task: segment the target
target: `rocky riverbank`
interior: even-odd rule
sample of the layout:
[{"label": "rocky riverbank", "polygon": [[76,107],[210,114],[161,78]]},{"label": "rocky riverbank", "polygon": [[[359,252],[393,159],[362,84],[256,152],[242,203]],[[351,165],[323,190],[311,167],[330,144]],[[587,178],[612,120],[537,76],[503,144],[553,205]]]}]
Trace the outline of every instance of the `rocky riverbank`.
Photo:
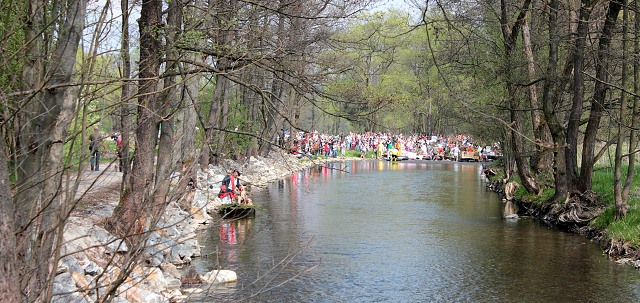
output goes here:
[{"label": "rocky riverbank", "polygon": [[[114,298],[113,302],[124,303],[164,303],[185,301],[189,294],[183,291],[183,285],[196,283],[206,287],[212,283],[228,283],[237,281],[237,275],[232,271],[222,270],[183,276],[178,268],[201,255],[200,246],[196,238],[197,229],[216,223],[213,214],[220,201],[217,195],[222,177],[235,168],[242,172],[241,180],[248,186],[262,186],[296,172],[318,164],[308,160],[301,160],[291,155],[276,153],[267,158],[251,158],[245,164],[225,159],[217,166],[210,166],[207,170],[198,172],[198,184],[193,201],[187,210],[176,201],[171,201],[157,224],[157,228],[148,234],[141,247],[129,248],[125,242],[107,231],[102,225],[106,218],[110,217],[118,202],[118,188],[103,188],[87,194],[87,199],[94,195],[99,195],[101,199],[94,199],[97,203],[84,204],[82,208],[73,212],[65,227],[63,244],[61,248],[61,259],[54,282],[54,293],[53,302],[100,302],[109,292]],[[119,281],[125,281],[117,288],[112,287]]]}]

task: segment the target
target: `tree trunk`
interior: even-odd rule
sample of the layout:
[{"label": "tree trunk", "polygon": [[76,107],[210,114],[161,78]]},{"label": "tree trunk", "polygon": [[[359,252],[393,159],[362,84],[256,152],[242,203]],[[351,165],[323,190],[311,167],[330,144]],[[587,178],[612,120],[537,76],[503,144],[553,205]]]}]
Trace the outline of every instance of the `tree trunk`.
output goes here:
[{"label": "tree trunk", "polygon": [[228,92],[230,89],[231,82],[226,78],[222,78],[223,88],[221,92],[221,96],[220,105],[221,105],[220,112],[219,126],[220,131],[217,132],[216,140],[217,138],[216,146],[215,150],[217,154],[226,156],[227,158],[231,153],[229,147],[225,145],[226,137],[226,132],[223,130],[226,130],[228,124],[229,114],[229,102]]},{"label": "tree trunk", "polygon": [[[636,154],[635,154],[638,143],[638,130],[640,126],[640,117],[638,116],[640,113],[640,97],[636,94],[633,99],[632,124],[629,142],[629,166],[623,194],[627,196],[631,186],[631,184],[635,174],[635,164]],[[640,8],[638,1],[634,1],[634,27],[635,31],[634,40],[634,54],[640,54],[640,20],[639,16]],[[634,58],[633,63],[634,69],[633,67],[634,80],[633,84],[634,92],[640,92],[640,60]]]},{"label": "tree trunk", "polygon": [[178,86],[175,75],[179,70],[178,65],[179,55],[174,47],[182,32],[182,25],[183,11],[182,2],[178,1],[171,1],[169,5],[166,29],[166,44],[164,53],[166,53],[166,72],[172,74],[164,78],[164,86],[160,101],[162,105],[160,112],[162,117],[161,128],[158,150],[158,154],[156,176],[156,189],[154,195],[155,205],[164,205],[168,194],[171,180],[170,176],[172,172],[176,171],[176,159],[177,149],[175,143],[175,114],[179,105],[177,94]]},{"label": "tree trunk", "polygon": [[[63,157],[63,148],[78,96],[78,90],[71,87],[62,87],[36,93],[23,108],[23,120],[24,126],[21,131],[21,148],[18,160],[17,190],[13,200],[16,213],[16,248],[18,252],[19,274],[18,278],[23,296],[23,302],[50,301],[59,257],[59,247],[67,214],[60,192],[64,168]],[[45,68],[40,59],[33,60],[25,66],[25,82],[29,88],[40,89],[45,80],[48,85],[65,84],[72,80],[79,41],[84,27],[85,7],[84,0],[69,1],[65,11],[59,15],[58,31],[49,29],[48,33],[57,37],[52,53],[47,53],[47,48],[43,46],[43,34],[40,30],[50,25],[38,26],[44,24],[43,13],[44,3],[34,1],[29,14],[32,19],[34,27],[27,29],[26,36],[31,38],[34,44],[28,55],[50,59],[50,65]]]},{"label": "tree trunk", "polygon": [[[185,75],[185,82],[182,87],[182,94],[180,95],[181,105],[179,115],[180,119],[176,122],[176,146],[180,148],[179,155],[182,164],[180,181],[177,186],[179,188],[178,195],[182,195],[182,190],[188,191],[181,200],[180,204],[184,210],[190,205],[193,198],[194,191],[197,187],[197,156],[195,143],[195,139],[197,120],[196,105],[199,99],[198,94],[200,87],[201,74],[192,74],[188,72]],[[202,57],[197,54],[188,54],[195,63]],[[188,69],[195,68],[195,66],[185,65]]]},{"label": "tree trunk", "polygon": [[[628,199],[630,191],[635,174],[636,149],[638,144],[638,130],[640,126],[640,99],[636,93],[633,98],[633,105],[631,123],[631,129],[629,139],[628,154],[628,169],[624,186],[622,192],[622,196]],[[633,54],[640,54],[640,20],[639,16],[640,8],[638,1],[634,1],[634,27],[635,31],[634,40],[634,50]],[[633,63],[633,86],[634,92],[640,92],[640,60],[634,58]],[[624,7],[628,10],[627,5],[628,1],[625,1]],[[616,214],[619,212],[616,208]]]},{"label": "tree trunk", "polygon": [[[536,153],[534,157],[534,161],[536,173],[550,173],[553,169],[553,150],[551,149],[553,139],[548,126],[540,109],[541,108],[538,99],[538,93],[536,84],[529,85],[529,95],[532,112],[531,110],[534,138],[536,146]],[[528,23],[525,18],[523,25],[522,32],[524,49],[528,62],[528,73],[530,81],[536,79],[535,62],[531,41],[529,27]]]},{"label": "tree trunk", "polygon": [[129,173],[131,168],[130,149],[130,144],[133,126],[132,115],[133,110],[131,104],[132,88],[129,82],[131,75],[130,43],[129,28],[129,0],[120,0],[122,16],[121,18],[122,30],[122,37],[120,53],[122,68],[122,78],[126,79],[122,84],[121,92],[120,117],[120,129],[122,138],[121,157],[120,163],[123,174],[120,191],[121,196],[123,194],[129,181]]},{"label": "tree trunk", "polygon": [[583,144],[580,176],[578,184],[580,191],[584,192],[592,189],[592,177],[595,158],[594,157],[597,134],[604,109],[606,94],[609,88],[608,80],[609,68],[609,62],[611,55],[611,41],[621,7],[620,1],[610,1],[605,21],[599,41],[598,54],[596,62],[596,80],[592,105],[585,133]]},{"label": "tree trunk", "polygon": [[[200,163],[201,169],[206,169],[210,163],[217,163],[217,159],[223,151],[224,135],[220,130],[226,127],[225,112],[229,110],[226,98],[227,90],[229,86],[229,81],[222,73],[215,76],[215,88],[209,113],[205,126],[205,136],[200,155]],[[227,1],[218,0],[209,2],[209,11],[213,13],[214,39],[215,44],[222,49],[227,49],[231,48],[235,24],[233,21],[237,13],[236,8],[237,4],[237,0],[233,0]],[[227,69],[230,63],[227,57],[214,58],[221,70]],[[209,157],[214,154],[215,160]],[[225,104],[227,104],[227,108],[225,109]]]},{"label": "tree trunk", "polygon": [[573,53],[573,68],[572,104],[567,127],[567,133],[566,137],[567,143],[565,147],[566,153],[566,174],[572,188],[575,186],[577,178],[578,168],[577,162],[578,132],[583,111],[584,95],[584,80],[583,71],[586,40],[589,28],[589,20],[591,12],[591,0],[582,0],[579,14],[579,18],[577,28],[577,35]]},{"label": "tree trunk", "polygon": [[204,141],[202,147],[200,157],[200,163],[201,169],[207,169],[208,165],[217,161],[216,159],[212,160],[211,155],[217,158],[218,157],[217,153],[220,152],[219,148],[213,146],[212,144],[216,139],[218,137],[220,124],[222,101],[224,95],[226,79],[219,74],[216,78],[216,84],[210,107],[209,113],[206,120]]},{"label": "tree trunk", "polygon": [[162,0],[144,0],[142,4],[139,22],[140,34],[140,55],[138,91],[138,118],[136,126],[136,142],[130,180],[130,185],[123,195],[119,204],[114,211],[114,216],[111,223],[117,234],[127,238],[128,243],[135,243],[138,237],[148,226],[148,219],[154,216],[158,209],[158,205],[151,205],[150,196],[154,188],[154,170],[155,166],[154,159],[158,133],[158,101],[157,90],[160,62],[160,45],[159,30],[161,26],[160,12],[162,5]]},{"label": "tree trunk", "polygon": [[[18,270],[19,266],[17,259],[18,252],[16,246],[15,212],[10,189],[10,182],[7,159],[5,143],[4,139],[0,139],[0,178],[0,260],[2,260],[2,264],[0,264],[0,301],[8,303],[16,303],[20,302],[20,292],[21,290],[19,280],[15,278],[19,275]],[[0,124],[5,123],[4,119],[0,117]]]},{"label": "tree trunk", "polygon": [[[551,200],[557,202],[564,200],[569,189],[569,183],[566,166],[566,133],[562,123],[563,119],[560,116],[562,111],[559,113],[557,109],[562,108],[562,103],[561,92],[564,91],[564,82],[558,77],[558,49],[560,38],[558,32],[558,12],[560,4],[558,0],[551,0],[549,3],[549,18],[548,22],[549,32],[549,44],[548,61],[546,73],[546,80],[543,89],[543,111],[553,139],[552,146],[554,154],[554,163],[553,161],[555,193]],[[564,78],[568,78],[572,70],[572,64],[570,60],[564,70]]]},{"label": "tree trunk", "polygon": [[518,174],[525,189],[530,193],[538,194],[539,190],[538,184],[532,175],[528,162],[524,156],[524,143],[522,139],[524,135],[521,130],[520,105],[518,101],[517,92],[513,79],[513,66],[512,62],[518,34],[521,29],[528,8],[531,2],[526,0],[518,17],[512,28],[509,28],[508,15],[508,8],[505,0],[501,0],[501,15],[502,31],[504,39],[505,57],[505,77],[508,96],[507,97],[510,112],[511,122],[511,143]]},{"label": "tree trunk", "polygon": [[[633,175],[634,163],[629,161],[629,168],[627,172],[627,179],[623,186],[622,177],[622,167],[624,160],[623,152],[625,139],[627,133],[628,109],[627,111],[628,95],[624,90],[621,90],[619,116],[619,121],[617,143],[615,151],[614,174],[614,189],[615,211],[615,219],[621,219],[626,215],[628,207],[627,201],[629,192],[626,181],[630,181],[629,174]],[[622,40],[622,54],[621,87],[626,88],[627,80],[628,76],[627,71],[627,50],[628,28],[627,23],[629,19],[628,8],[628,0],[623,0]],[[628,150],[632,151],[634,140],[630,139]],[[629,159],[634,160],[631,156]],[[630,152],[630,156],[634,152]]]}]

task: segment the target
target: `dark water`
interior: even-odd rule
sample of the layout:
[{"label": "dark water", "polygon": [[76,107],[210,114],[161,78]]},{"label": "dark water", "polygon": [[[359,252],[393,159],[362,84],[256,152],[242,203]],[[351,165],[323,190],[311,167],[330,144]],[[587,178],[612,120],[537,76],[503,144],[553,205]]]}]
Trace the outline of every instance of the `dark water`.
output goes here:
[{"label": "dark water", "polygon": [[640,272],[628,266],[619,265],[606,258],[599,247],[580,236],[551,230],[530,219],[502,220],[502,203],[496,194],[486,190],[477,164],[460,164],[448,162],[415,162],[355,161],[295,174],[264,189],[253,189],[253,200],[262,207],[254,219],[225,222],[202,235],[203,252],[212,254],[197,263],[200,271],[222,268],[237,271],[239,283],[210,288],[209,295],[192,296],[191,301],[226,302],[640,302]]}]

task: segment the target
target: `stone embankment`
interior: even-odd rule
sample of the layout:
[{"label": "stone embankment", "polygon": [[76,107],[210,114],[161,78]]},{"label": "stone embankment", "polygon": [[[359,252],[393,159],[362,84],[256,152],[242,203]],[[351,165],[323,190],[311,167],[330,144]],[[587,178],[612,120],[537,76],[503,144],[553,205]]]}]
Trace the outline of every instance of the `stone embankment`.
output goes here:
[{"label": "stone embankment", "polygon": [[[106,218],[110,217],[118,202],[119,179],[112,174],[104,173],[100,176],[111,176],[112,180],[106,179],[101,180],[96,171],[87,179],[98,179],[93,190],[89,190],[83,199],[95,198],[72,214],[66,223],[60,261],[54,285],[54,302],[98,302],[110,293],[115,296],[112,302],[125,303],[149,303],[182,302],[188,298],[188,293],[184,293],[183,284],[199,283],[206,287],[211,283],[228,283],[237,281],[236,273],[226,270],[217,270],[183,277],[179,268],[201,255],[200,246],[196,238],[196,230],[215,223],[212,216],[219,201],[217,195],[222,177],[235,168],[242,172],[241,180],[248,186],[261,186],[317,164],[308,160],[302,161],[291,155],[278,154],[265,158],[251,158],[244,164],[224,159],[219,166],[210,166],[207,170],[198,172],[198,185],[193,201],[187,210],[176,201],[170,201],[155,230],[149,233],[140,248],[130,248],[123,241],[107,231],[103,226]],[[116,281],[124,281],[119,287],[112,289]]]}]

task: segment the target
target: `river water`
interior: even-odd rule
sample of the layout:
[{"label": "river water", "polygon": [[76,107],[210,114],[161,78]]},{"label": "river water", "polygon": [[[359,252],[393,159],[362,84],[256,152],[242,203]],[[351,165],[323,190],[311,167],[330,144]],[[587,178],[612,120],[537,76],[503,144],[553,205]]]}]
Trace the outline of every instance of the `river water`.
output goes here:
[{"label": "river water", "polygon": [[404,161],[397,163],[370,160],[337,163],[294,174],[263,189],[252,189],[252,198],[260,208],[254,218],[223,222],[201,234],[204,257],[194,264],[200,272],[220,268],[237,271],[239,282],[214,287],[206,294],[193,295],[190,301],[221,302],[640,302],[640,271],[609,260],[598,246],[582,236],[552,230],[528,218],[502,219],[503,205],[497,194],[486,190],[479,164],[420,161]]}]

